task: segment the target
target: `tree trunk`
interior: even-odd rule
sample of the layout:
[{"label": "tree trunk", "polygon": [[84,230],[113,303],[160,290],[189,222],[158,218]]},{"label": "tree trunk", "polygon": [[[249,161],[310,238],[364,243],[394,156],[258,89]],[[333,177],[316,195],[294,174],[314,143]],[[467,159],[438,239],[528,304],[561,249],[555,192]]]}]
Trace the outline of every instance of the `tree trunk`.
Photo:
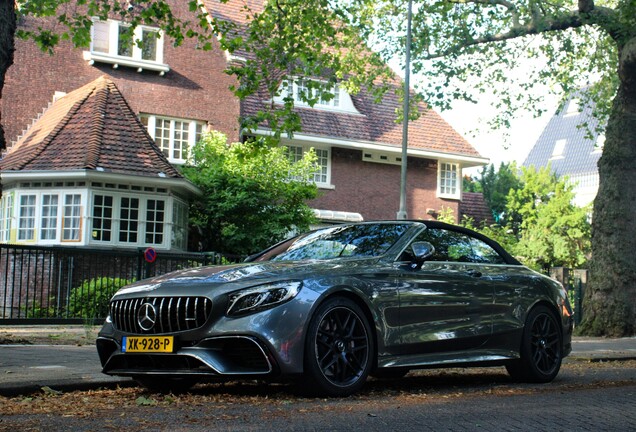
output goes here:
[{"label": "tree trunk", "polygon": [[[0,0],[0,99],[2,99],[2,90],[4,85],[5,75],[7,70],[13,63],[13,56],[15,48],[14,40],[16,29],[16,21],[15,4],[14,0]],[[4,132],[2,125],[1,110],[0,113],[0,150],[6,149],[6,144]]]},{"label": "tree trunk", "polygon": [[636,36],[619,48],[619,88],[614,101],[606,132],[606,138],[603,154],[598,163],[600,181],[598,193],[594,203],[592,230],[592,259],[590,267],[590,283],[584,299],[581,332],[590,335],[618,337],[633,335],[636,329]]}]

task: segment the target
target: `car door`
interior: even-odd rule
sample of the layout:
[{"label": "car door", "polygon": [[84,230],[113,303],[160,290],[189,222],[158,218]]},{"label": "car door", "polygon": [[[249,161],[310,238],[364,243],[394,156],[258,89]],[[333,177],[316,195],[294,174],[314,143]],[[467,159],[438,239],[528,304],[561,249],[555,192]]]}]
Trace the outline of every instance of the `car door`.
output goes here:
[{"label": "car door", "polygon": [[402,264],[398,285],[399,289],[401,350],[403,354],[416,354],[466,350],[479,347],[486,343],[492,333],[492,309],[497,282],[491,276],[490,265],[499,260],[498,254],[486,244],[463,232],[437,228],[424,230],[414,241],[427,241],[435,246],[435,252],[418,270]]}]

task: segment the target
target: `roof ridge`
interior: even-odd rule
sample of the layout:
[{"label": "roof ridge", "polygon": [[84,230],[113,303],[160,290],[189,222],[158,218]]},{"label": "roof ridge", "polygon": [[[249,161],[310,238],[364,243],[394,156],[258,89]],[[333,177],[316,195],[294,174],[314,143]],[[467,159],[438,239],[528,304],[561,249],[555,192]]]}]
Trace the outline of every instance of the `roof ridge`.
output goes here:
[{"label": "roof ridge", "polygon": [[91,129],[88,141],[87,150],[85,160],[85,167],[91,169],[96,169],[101,151],[102,138],[104,127],[104,121],[108,99],[108,95],[110,91],[110,87],[115,85],[110,80],[100,77],[95,83],[95,89],[90,93],[95,95],[97,108],[93,113],[90,125]]}]

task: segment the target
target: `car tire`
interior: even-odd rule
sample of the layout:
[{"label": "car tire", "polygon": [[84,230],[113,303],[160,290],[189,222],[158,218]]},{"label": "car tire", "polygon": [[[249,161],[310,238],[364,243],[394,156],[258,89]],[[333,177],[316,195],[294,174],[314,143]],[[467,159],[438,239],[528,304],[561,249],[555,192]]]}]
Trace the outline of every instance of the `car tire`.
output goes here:
[{"label": "car tire", "polygon": [[318,307],[309,325],[305,342],[305,390],[315,395],[340,397],[352,394],[360,390],[365,383],[373,365],[375,352],[373,334],[367,318],[359,306],[351,300],[343,297],[335,297],[327,300]]},{"label": "car tire", "polygon": [[506,365],[506,369],[513,379],[524,382],[543,383],[552,381],[557,375],[560,369],[563,356],[562,332],[556,316],[547,307],[540,305],[531,310],[527,317],[522,336],[520,352],[520,358]]},{"label": "car tire", "polygon": [[195,377],[177,377],[155,376],[135,376],[134,379],[138,384],[153,392],[164,393],[182,393],[191,389],[198,381]]}]

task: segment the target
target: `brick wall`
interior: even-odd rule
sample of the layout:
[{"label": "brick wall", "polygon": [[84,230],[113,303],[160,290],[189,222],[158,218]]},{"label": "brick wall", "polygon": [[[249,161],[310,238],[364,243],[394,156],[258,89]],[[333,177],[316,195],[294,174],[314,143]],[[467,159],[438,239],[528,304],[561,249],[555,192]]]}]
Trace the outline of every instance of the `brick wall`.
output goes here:
[{"label": "brick wall", "polygon": [[[175,48],[168,37],[164,43],[164,61],[172,69],[163,76],[151,71],[137,72],[135,68],[120,67],[114,70],[111,65],[96,63],[91,66],[83,58],[83,49],[74,49],[69,42],[61,42],[52,56],[41,52],[32,41],[16,40],[15,62],[8,70],[1,102],[2,118],[9,145],[51,101],[56,91],[69,92],[104,75],[114,81],[135,112],[141,112],[210,122],[211,128],[225,133],[232,142],[238,140],[239,100],[229,91],[229,86],[235,82],[234,78],[224,73],[226,66],[226,56],[219,48],[208,51],[197,50],[193,40],[185,40],[182,46]],[[188,1],[171,1],[175,13],[184,17],[195,18],[188,10]],[[33,25],[33,19],[21,22],[23,26]]]},{"label": "brick wall", "polygon": [[[395,219],[399,206],[401,167],[397,165],[363,162],[361,150],[332,148],[331,183],[336,186],[334,190],[321,189],[318,198],[308,203],[312,208],[340,211],[356,212],[361,213],[365,220],[388,219]],[[407,216],[411,219],[433,219],[431,215],[427,214],[428,209],[439,211],[443,208],[452,208],[454,216],[458,214],[458,201],[438,199],[436,195],[437,173],[437,162],[432,160],[409,158],[407,180]]]}]

